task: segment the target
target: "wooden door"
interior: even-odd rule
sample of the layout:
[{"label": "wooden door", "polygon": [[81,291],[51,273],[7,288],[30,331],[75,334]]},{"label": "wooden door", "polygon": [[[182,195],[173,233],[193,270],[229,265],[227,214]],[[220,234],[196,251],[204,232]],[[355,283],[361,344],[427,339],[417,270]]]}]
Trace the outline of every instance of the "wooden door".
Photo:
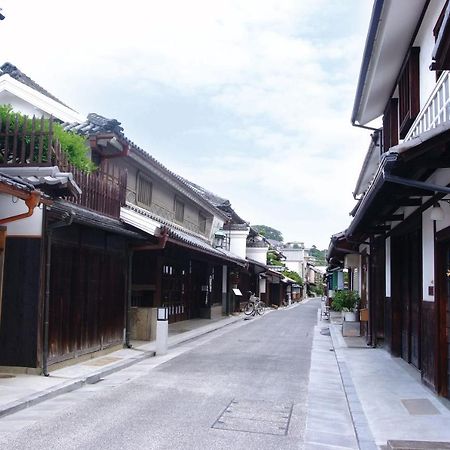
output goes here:
[{"label": "wooden door", "polygon": [[[392,326],[394,335],[397,334],[400,339],[399,354],[403,359],[417,368],[421,369],[421,310],[422,288],[422,252],[421,229],[416,227],[403,232],[392,240],[392,281],[393,321]],[[396,333],[397,326],[401,330]],[[393,335],[393,344],[396,340]]]}]

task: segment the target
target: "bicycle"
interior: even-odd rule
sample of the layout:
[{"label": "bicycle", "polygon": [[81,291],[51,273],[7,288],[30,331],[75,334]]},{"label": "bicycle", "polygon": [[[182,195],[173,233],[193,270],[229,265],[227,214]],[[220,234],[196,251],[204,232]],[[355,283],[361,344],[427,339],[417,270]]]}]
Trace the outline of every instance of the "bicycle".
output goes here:
[{"label": "bicycle", "polygon": [[265,311],[266,306],[265,303],[251,293],[249,300],[246,305],[244,309],[244,314],[249,315],[255,316],[256,314],[261,315],[263,315]]}]

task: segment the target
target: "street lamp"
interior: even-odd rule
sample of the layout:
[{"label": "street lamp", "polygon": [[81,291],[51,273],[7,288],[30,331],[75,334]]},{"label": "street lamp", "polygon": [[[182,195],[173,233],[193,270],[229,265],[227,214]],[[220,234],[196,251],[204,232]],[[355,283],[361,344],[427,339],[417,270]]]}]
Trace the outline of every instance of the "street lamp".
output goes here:
[{"label": "street lamp", "polygon": [[430,216],[431,220],[436,221],[442,221],[444,218],[444,212],[439,203],[438,201],[437,203],[433,205]]},{"label": "street lamp", "polygon": [[160,321],[167,321],[168,319],[168,308],[166,307],[158,307],[157,310],[157,320]]}]

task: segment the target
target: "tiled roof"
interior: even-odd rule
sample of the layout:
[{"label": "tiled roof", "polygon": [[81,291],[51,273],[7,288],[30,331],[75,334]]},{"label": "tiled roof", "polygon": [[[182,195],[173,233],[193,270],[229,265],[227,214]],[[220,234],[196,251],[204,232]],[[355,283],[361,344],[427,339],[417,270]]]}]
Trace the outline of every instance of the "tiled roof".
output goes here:
[{"label": "tiled roof", "polygon": [[2,172],[0,172],[0,183],[7,185],[15,189],[27,192],[30,192],[34,190],[34,186],[29,183],[28,183],[17,177],[13,177],[6,174]]},{"label": "tiled roof", "polygon": [[13,178],[19,182],[23,183],[27,186],[31,186],[40,189],[44,192],[50,194],[57,194],[58,196],[70,194],[81,194],[81,190],[74,180],[72,173],[64,172],[60,172],[58,166],[50,167],[41,167],[32,166],[28,167],[3,167],[0,169],[2,174]]},{"label": "tiled roof", "polygon": [[66,107],[73,110],[56,97],[50,93],[42,87],[21,71],[14,65],[6,61],[0,68],[0,75],[7,74],[16,80],[57,102]]},{"label": "tiled roof", "polygon": [[179,241],[190,246],[198,249],[209,254],[235,262],[241,265],[245,265],[246,261],[230,252],[223,249],[216,248],[211,245],[209,241],[197,235],[190,233],[167,220],[165,220],[159,216],[149,211],[127,202],[126,208],[141,214],[157,222],[166,228],[169,233],[169,237],[175,241]]},{"label": "tiled roof", "polygon": [[[130,147],[131,151],[132,151],[149,162],[163,172],[180,183],[196,196],[204,202],[206,200],[208,204],[214,206],[212,203],[207,200],[196,190],[195,190],[187,180],[170,170],[152,156],[147,152],[138,146],[131,140],[124,135],[121,123],[115,119],[109,119],[95,113],[89,113],[86,121],[81,123],[65,123],[62,125],[65,130],[74,132],[86,136],[102,133],[113,133],[121,137]],[[227,214],[219,208],[216,208],[223,214]]]},{"label": "tiled roof", "polygon": [[231,206],[230,201],[219,196],[188,180],[184,179],[185,183],[186,183],[200,195],[211,204],[225,213],[232,222],[236,224],[248,225],[248,223],[237,214]]}]

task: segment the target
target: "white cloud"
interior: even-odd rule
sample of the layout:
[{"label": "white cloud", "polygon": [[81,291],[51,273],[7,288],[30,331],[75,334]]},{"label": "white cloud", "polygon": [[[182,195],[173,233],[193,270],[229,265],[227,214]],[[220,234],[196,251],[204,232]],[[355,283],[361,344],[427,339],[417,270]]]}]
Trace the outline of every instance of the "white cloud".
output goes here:
[{"label": "white cloud", "polygon": [[[176,154],[169,158],[173,169],[222,195],[227,195],[243,217],[280,228],[289,238],[325,245],[330,234],[345,227],[349,220],[347,214],[352,205],[351,194],[368,141],[368,133],[351,129],[349,119],[365,35],[365,30],[370,10],[369,2],[354,1],[349,3],[320,0],[215,0],[122,2],[101,0],[70,3],[53,0],[27,3],[25,15],[22,2],[3,0],[2,5],[7,19],[0,24],[0,40],[9,44],[2,47],[3,59],[13,62],[50,91],[76,108],[102,112],[102,96],[112,96],[121,101],[133,102],[134,96],[164,99],[161,86],[176,94],[206,100],[209,106],[232,116],[235,122],[228,131],[228,139],[248,145],[249,153],[245,155],[231,146],[224,155],[223,146],[214,139],[214,128],[208,130],[211,140],[211,151],[190,166],[178,166]],[[346,20],[355,32],[326,28],[340,25]],[[105,93],[103,86],[112,84],[117,91]],[[201,128],[191,131],[191,136],[201,132]],[[126,125],[127,117],[119,117]]]}]

